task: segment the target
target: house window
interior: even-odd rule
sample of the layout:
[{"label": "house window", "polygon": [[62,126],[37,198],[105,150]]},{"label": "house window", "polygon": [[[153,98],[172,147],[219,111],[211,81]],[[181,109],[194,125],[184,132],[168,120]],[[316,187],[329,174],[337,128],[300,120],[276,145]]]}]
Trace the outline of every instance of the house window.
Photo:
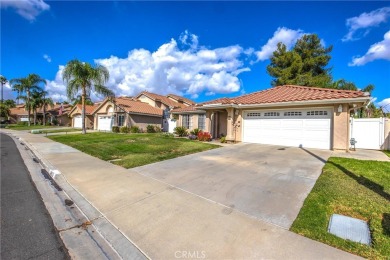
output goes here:
[{"label": "house window", "polygon": [[276,116],[280,116],[280,113],[278,112],[265,112],[264,115],[266,117],[271,117],[269,116],[275,117]]},{"label": "house window", "polygon": [[327,111],[308,111],[307,114],[307,116],[311,116],[322,115],[328,115]]},{"label": "house window", "polygon": [[186,115],[182,115],[182,126],[188,128],[186,129],[191,129],[192,127],[192,115],[188,115],[188,114]]},{"label": "house window", "polygon": [[297,116],[302,116],[302,112],[295,111],[291,111],[289,112],[284,112],[284,116],[292,116],[290,117]]},{"label": "house window", "polygon": [[118,117],[118,126],[123,126],[124,124],[125,119],[125,115],[123,114],[119,114]]},{"label": "house window", "polygon": [[201,130],[205,130],[205,123],[206,115],[202,114],[199,114],[198,117],[198,128]]},{"label": "house window", "polygon": [[261,115],[261,113],[259,112],[249,112],[248,114],[247,112],[247,117],[260,117]]}]

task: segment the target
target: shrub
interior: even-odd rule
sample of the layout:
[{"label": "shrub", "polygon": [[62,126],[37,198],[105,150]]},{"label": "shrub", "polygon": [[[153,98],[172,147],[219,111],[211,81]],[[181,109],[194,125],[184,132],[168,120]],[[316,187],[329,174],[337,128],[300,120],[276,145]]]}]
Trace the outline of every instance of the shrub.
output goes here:
[{"label": "shrub", "polygon": [[154,125],[147,125],[146,129],[147,133],[155,133],[156,132],[155,127]]},{"label": "shrub", "polygon": [[224,135],[222,138],[221,136],[220,142],[222,143],[226,143],[227,141],[226,142],[226,138]]},{"label": "shrub", "polygon": [[171,133],[165,132],[167,133],[163,133],[160,135],[166,138],[172,138],[175,136]]},{"label": "shrub", "polygon": [[130,132],[130,128],[126,126],[122,126],[120,129],[120,132],[123,133],[129,133]]},{"label": "shrub", "polygon": [[187,136],[188,134],[187,129],[185,127],[179,126],[174,128],[174,133],[180,137]]},{"label": "shrub", "polygon": [[211,141],[211,137],[212,138],[210,133],[201,131],[198,134],[198,140],[201,141]]},{"label": "shrub", "polygon": [[187,137],[191,140],[197,140],[197,136],[192,134],[191,134]]},{"label": "shrub", "polygon": [[130,128],[130,132],[133,133],[140,133],[140,128],[137,126],[133,126]]},{"label": "shrub", "polygon": [[112,132],[117,133],[121,132],[120,131],[120,130],[119,126],[113,126],[112,128]]},{"label": "shrub", "polygon": [[198,134],[201,130],[197,128],[193,129],[190,133],[192,135],[198,136]]},{"label": "shrub", "polygon": [[17,122],[17,125],[22,125],[24,126],[28,125],[28,122],[24,121],[19,121],[21,122]]},{"label": "shrub", "polygon": [[161,127],[157,126],[155,126],[155,132],[158,133],[162,132],[162,131]]}]

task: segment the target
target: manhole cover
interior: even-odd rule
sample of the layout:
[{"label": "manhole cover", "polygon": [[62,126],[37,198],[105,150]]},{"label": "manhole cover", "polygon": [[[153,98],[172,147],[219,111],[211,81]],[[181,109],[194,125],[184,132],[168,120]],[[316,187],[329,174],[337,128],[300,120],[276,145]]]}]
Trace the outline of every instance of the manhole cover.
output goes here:
[{"label": "manhole cover", "polygon": [[369,245],[371,244],[370,231],[368,225],[365,221],[337,214],[332,214],[331,218],[329,223],[328,232],[337,236],[341,238]]}]

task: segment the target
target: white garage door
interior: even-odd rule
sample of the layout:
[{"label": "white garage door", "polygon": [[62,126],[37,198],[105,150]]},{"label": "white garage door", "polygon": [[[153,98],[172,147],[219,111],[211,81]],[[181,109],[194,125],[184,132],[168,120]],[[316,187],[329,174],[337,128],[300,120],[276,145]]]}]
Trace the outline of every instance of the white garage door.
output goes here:
[{"label": "white garage door", "polygon": [[113,117],[109,116],[99,116],[98,119],[98,130],[107,131],[111,131],[112,129],[113,121]]},{"label": "white garage door", "polygon": [[73,120],[74,120],[74,125],[73,123],[74,128],[82,128],[82,117],[80,116],[75,116]]},{"label": "white garage door", "polygon": [[285,110],[270,110],[248,111],[244,111],[243,130],[243,142],[268,144],[299,147],[327,149],[330,149],[330,141],[332,109],[317,109]]}]

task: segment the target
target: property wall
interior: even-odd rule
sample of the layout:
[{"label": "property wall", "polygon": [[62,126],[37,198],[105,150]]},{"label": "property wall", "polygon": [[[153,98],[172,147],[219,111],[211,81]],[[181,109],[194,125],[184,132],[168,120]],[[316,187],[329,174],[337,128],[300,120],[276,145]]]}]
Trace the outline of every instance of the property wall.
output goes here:
[{"label": "property wall", "polygon": [[153,125],[157,126],[162,127],[162,117],[154,117],[150,116],[142,115],[131,114],[129,117],[130,126],[134,126],[135,125],[139,127],[141,129],[146,130],[147,125]]},{"label": "property wall", "polygon": [[381,149],[386,150],[390,150],[390,120],[389,118],[385,118],[384,127],[384,143]]}]

